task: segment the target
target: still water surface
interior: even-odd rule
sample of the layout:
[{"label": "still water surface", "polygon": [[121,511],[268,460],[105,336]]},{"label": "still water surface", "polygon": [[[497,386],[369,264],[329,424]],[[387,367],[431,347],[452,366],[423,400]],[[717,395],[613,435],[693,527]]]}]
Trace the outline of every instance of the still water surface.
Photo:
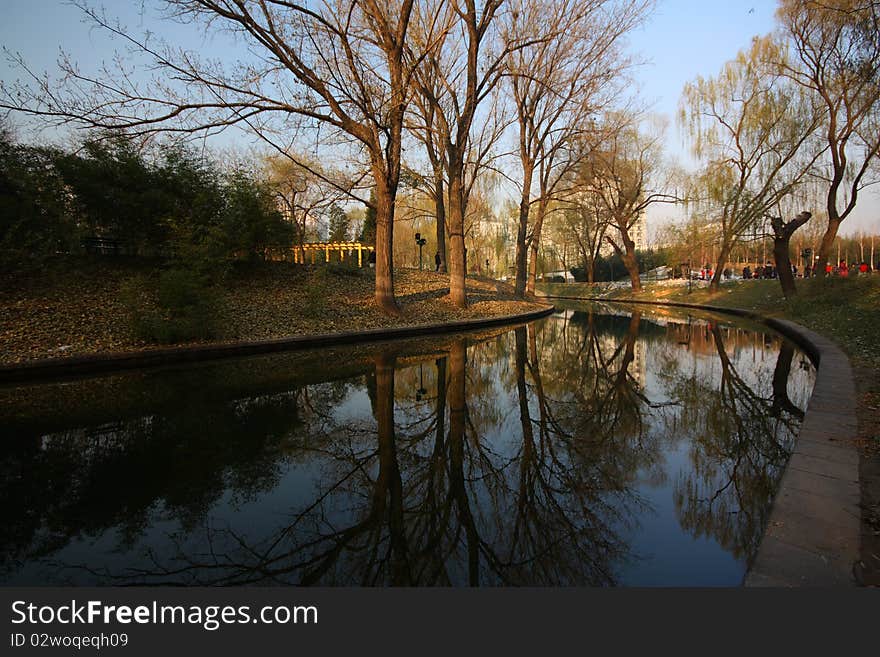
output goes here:
[{"label": "still water surface", "polygon": [[636,585],[739,585],[754,555],[816,375],[804,353],[764,327],[706,316],[572,304],[548,318],[520,327],[414,341],[268,356],[0,389],[4,521],[0,534],[0,584],[365,585]]}]

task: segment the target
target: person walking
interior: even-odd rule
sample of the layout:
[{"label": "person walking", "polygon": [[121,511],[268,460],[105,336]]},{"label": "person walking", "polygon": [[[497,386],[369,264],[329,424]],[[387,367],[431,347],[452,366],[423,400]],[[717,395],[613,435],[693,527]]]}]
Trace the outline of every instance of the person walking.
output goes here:
[{"label": "person walking", "polygon": [[435,272],[439,272],[440,267],[442,260],[439,252],[440,251],[436,252],[434,257],[435,265]]}]

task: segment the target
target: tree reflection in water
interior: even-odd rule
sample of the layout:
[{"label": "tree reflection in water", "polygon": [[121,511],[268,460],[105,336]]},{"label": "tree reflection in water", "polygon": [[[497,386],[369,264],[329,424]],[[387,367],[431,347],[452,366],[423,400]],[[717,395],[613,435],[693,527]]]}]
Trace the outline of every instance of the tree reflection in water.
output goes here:
[{"label": "tree reflection in water", "polygon": [[[73,427],[6,446],[4,492],[17,510],[3,531],[4,575],[9,582],[134,584],[471,585],[615,585],[635,555],[629,540],[654,510],[644,485],[660,485],[672,476],[674,501],[682,531],[710,537],[738,559],[748,560],[754,553],[802,411],[805,381],[795,382],[795,400],[789,396],[794,346],[779,343],[773,371],[761,361],[748,371],[726,350],[724,330],[715,324],[647,321],[637,311],[624,318],[579,311],[492,335],[456,338],[409,351],[400,345],[376,349],[371,360],[356,360],[337,380],[320,383],[322,374],[302,376],[268,393],[257,386],[230,399],[205,388],[169,379],[185,399],[174,411],[146,409],[140,416],[110,424]],[[671,473],[668,461],[670,446],[687,445],[690,466]],[[112,417],[113,406],[96,410]]]},{"label": "tree reflection in water", "polygon": [[705,377],[695,377],[687,392],[697,397],[684,403],[695,412],[690,419],[695,430],[691,447],[692,471],[676,483],[675,501],[680,513],[682,526],[698,536],[711,536],[738,558],[749,560],[755,555],[768,517],[773,496],[790,453],[803,412],[790,400],[787,389],[795,347],[789,342],[782,342],[777,356],[770,389],[745,381],[728,354],[720,326],[714,322],[709,328],[721,368],[720,381]]}]

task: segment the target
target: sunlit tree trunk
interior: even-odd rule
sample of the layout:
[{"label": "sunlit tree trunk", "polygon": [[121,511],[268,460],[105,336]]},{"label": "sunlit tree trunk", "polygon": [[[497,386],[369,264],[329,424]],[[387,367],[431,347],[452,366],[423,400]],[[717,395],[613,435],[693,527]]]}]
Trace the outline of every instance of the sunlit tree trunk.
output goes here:
[{"label": "sunlit tree trunk", "polygon": [[626,269],[630,277],[632,292],[640,292],[642,288],[639,271],[638,261],[636,256],[635,247],[635,242],[630,238],[626,226],[621,227],[614,224],[618,228],[620,240],[623,244],[623,249],[612,239],[608,237],[608,241],[621,258]]},{"label": "sunlit tree trunk", "polygon": [[720,289],[723,268],[722,263],[725,263],[728,259],[732,248],[732,244],[725,240],[722,243],[718,256],[718,263],[715,263],[715,268],[709,287],[709,291],[716,294]]},{"label": "sunlit tree trunk", "polygon": [[381,177],[377,176],[379,182],[376,186],[376,224],[375,303],[385,312],[392,315],[399,315],[400,310],[394,295],[393,251],[391,247],[393,239],[395,192],[385,184]]},{"label": "sunlit tree trunk", "polygon": [[519,206],[516,241],[515,278],[515,295],[521,298],[525,295],[527,284],[527,264],[528,252],[527,235],[529,219],[532,178],[533,169],[525,164],[523,175],[523,188]]},{"label": "sunlit tree trunk", "polygon": [[526,291],[530,294],[534,294],[537,274],[538,253],[540,245],[543,223],[546,216],[547,207],[547,203],[543,198],[538,205],[530,243],[530,254],[529,271]]},{"label": "sunlit tree trunk", "polygon": [[450,299],[455,306],[462,308],[467,307],[466,286],[466,261],[464,239],[464,218],[465,208],[464,191],[462,181],[459,176],[451,177],[450,184],[448,219],[449,238],[448,249],[448,263],[450,279]]}]

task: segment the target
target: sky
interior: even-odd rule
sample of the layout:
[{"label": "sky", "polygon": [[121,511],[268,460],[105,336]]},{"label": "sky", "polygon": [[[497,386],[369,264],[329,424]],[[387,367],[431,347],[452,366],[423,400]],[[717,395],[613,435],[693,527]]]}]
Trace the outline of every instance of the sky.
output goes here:
[{"label": "sky", "polygon": [[[646,63],[636,71],[639,99],[658,114],[668,116],[667,151],[686,164],[688,160],[685,141],[674,121],[683,84],[700,76],[716,76],[724,63],[750,44],[752,37],[770,32],[774,29],[775,0],[659,0],[653,14],[646,24],[632,33],[630,43],[632,52]],[[61,49],[68,53],[83,71],[96,71],[102,63],[112,60],[114,50],[122,47],[85,21],[81,11],[64,0],[0,0],[0,44],[12,52],[20,52],[34,71],[54,73]],[[108,0],[103,3],[108,15],[117,17],[137,34],[149,30],[158,34],[171,43],[182,43],[208,57],[230,58],[229,42],[223,37],[216,38],[192,27],[159,20],[155,4],[149,0]],[[880,192],[861,195],[858,207],[842,226],[844,234],[862,230],[880,231]],[[227,143],[245,147],[254,141],[241,131],[229,131],[222,138]],[[0,78],[7,82],[21,77],[4,56],[0,62]],[[649,224],[658,224],[676,213],[661,205],[649,214]]]}]

